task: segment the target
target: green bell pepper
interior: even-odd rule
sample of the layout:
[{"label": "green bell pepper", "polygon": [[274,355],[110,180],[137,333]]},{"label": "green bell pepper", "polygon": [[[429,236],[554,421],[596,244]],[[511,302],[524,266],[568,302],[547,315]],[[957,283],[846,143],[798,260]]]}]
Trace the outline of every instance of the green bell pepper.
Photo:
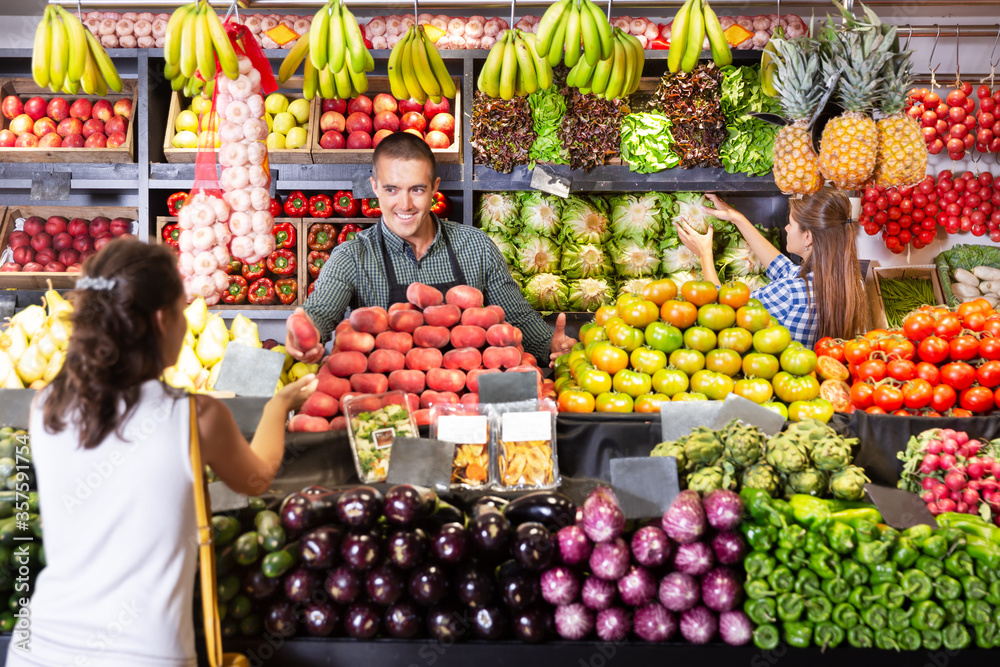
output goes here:
[{"label": "green bell pepper", "polygon": [[928,556],[920,556],[914,565],[915,568],[927,574],[930,578],[934,579],[940,576],[944,573],[943,563],[938,559]]},{"label": "green bell pepper", "polygon": [[991,608],[989,604],[983,600],[966,601],[966,616],[965,623],[973,625],[979,625],[986,624],[991,622]]},{"label": "green bell pepper", "polygon": [[885,543],[879,542],[861,542],[855,550],[854,557],[858,562],[868,566],[874,566],[885,562],[888,558],[889,548]]},{"label": "green bell pepper", "polygon": [[903,536],[897,542],[892,552],[892,560],[899,568],[906,569],[913,565],[920,556],[919,550],[913,540],[907,537]]},{"label": "green bell pepper", "polygon": [[794,523],[794,516],[789,502],[783,499],[771,499],[771,505],[776,513],[770,517],[769,521],[774,525],[780,528],[788,524]]},{"label": "green bell pepper", "polygon": [[957,528],[969,534],[976,535],[988,541],[991,541],[1000,546],[1000,531],[977,515],[972,515],[953,512],[946,512],[937,516],[936,520],[939,526],[953,528]]},{"label": "green bell pepper", "polygon": [[822,550],[829,551],[823,534],[814,530],[810,530],[806,535],[805,543],[803,548],[807,553],[812,554]]},{"label": "green bell pepper", "polygon": [[894,650],[899,651],[899,646],[897,640],[897,636],[895,632],[887,628],[879,630],[876,630],[874,637],[875,637],[875,647],[881,650]]},{"label": "green bell pepper", "polygon": [[813,624],[806,622],[793,622],[784,624],[784,640],[790,646],[797,648],[806,648],[810,646],[812,640],[813,630]]},{"label": "green bell pepper", "polygon": [[899,650],[910,651],[915,651],[920,649],[921,645],[921,636],[919,632],[912,628],[903,628],[897,632],[897,642]]},{"label": "green bell pepper", "polygon": [[961,650],[967,648],[971,642],[971,638],[968,631],[965,626],[959,623],[951,623],[943,628],[942,633],[943,644],[946,649],[951,650]]},{"label": "green bell pepper", "polygon": [[786,593],[777,597],[777,614],[779,619],[786,623],[797,621],[801,618],[805,610],[805,604],[803,596],[793,593]]},{"label": "green bell pepper", "polygon": [[988,589],[988,593],[984,600],[995,606],[1000,606],[1000,581],[994,581],[989,584]]},{"label": "green bell pepper", "polygon": [[884,523],[877,524],[879,542],[880,541],[889,545],[890,549],[893,549],[896,545],[901,535],[898,530]]},{"label": "green bell pepper", "polygon": [[777,562],[783,564],[787,565],[791,560],[792,549],[783,548],[775,548],[774,551],[774,555]]},{"label": "green bell pepper", "polygon": [[920,541],[931,535],[933,532],[933,528],[926,524],[918,524],[907,528],[902,531],[902,535],[916,542]]},{"label": "green bell pepper", "polygon": [[957,528],[948,527],[940,529],[942,535],[945,539],[948,545],[948,553],[950,553],[960,549],[964,549],[967,544],[967,534],[963,531]]},{"label": "green bell pepper", "polygon": [[853,587],[866,584],[869,578],[869,570],[852,558],[848,558],[841,562],[843,577],[849,586]]},{"label": "green bell pepper", "polygon": [[862,610],[861,615],[862,619],[866,625],[874,630],[880,630],[886,627],[888,623],[888,611],[885,606],[876,603]]},{"label": "green bell pepper", "polygon": [[786,593],[793,590],[795,580],[795,576],[790,568],[785,565],[780,565],[767,577],[767,581],[771,589],[778,593]]},{"label": "green bell pepper", "polygon": [[794,549],[803,548],[806,543],[807,532],[802,526],[795,524],[791,524],[779,530],[778,537],[778,546],[781,548]]},{"label": "green bell pepper", "polygon": [[946,614],[945,610],[932,600],[925,600],[912,605],[913,613],[912,624],[914,628],[921,631],[932,630],[938,630],[943,627],[946,619]]},{"label": "green bell pepper", "polygon": [[880,602],[889,609],[901,608],[906,600],[906,595],[903,589],[899,586],[893,583],[882,583],[872,587],[872,594],[868,599],[873,602]]},{"label": "green bell pepper", "polygon": [[776,559],[769,552],[756,550],[748,554],[744,561],[744,567],[749,577],[761,579],[769,576],[774,570],[777,565]]},{"label": "green bell pepper", "polygon": [[937,650],[941,648],[943,639],[941,630],[925,630],[921,632],[922,648],[928,650]]},{"label": "green bell pepper", "polygon": [[824,546],[823,550],[812,553],[809,559],[809,568],[819,576],[824,579],[832,579],[840,575],[840,565],[838,556]]},{"label": "green bell pepper", "polygon": [[870,589],[865,586],[861,585],[853,588],[848,598],[848,602],[853,606],[860,611],[866,608],[869,605],[867,599],[870,595]]},{"label": "green bell pepper", "polygon": [[988,588],[985,582],[981,579],[972,575],[967,575],[960,578],[966,600],[980,600],[984,598],[988,595]]},{"label": "green bell pepper", "polygon": [[874,541],[878,540],[878,533],[877,522],[863,519],[851,524],[855,531],[858,544],[862,543]]},{"label": "green bell pepper", "polygon": [[753,599],[759,599],[776,596],[776,592],[771,589],[767,581],[759,579],[749,579],[744,584],[744,590],[748,598]]},{"label": "green bell pepper", "polygon": [[825,525],[825,537],[831,549],[837,553],[842,554],[851,554],[857,545],[854,528],[845,523],[837,521],[828,521]]},{"label": "green bell pepper", "polygon": [[996,570],[1000,567],[1000,548],[992,542],[984,539],[976,535],[967,535],[965,551],[955,553],[965,553],[977,563],[984,563],[989,569]]},{"label": "green bell pepper", "polygon": [[832,616],[833,622],[843,629],[848,630],[858,625],[861,621],[860,617],[856,609],[848,603],[840,603],[833,609]]},{"label": "green bell pepper", "polygon": [[829,517],[831,520],[843,522],[857,529],[859,523],[866,521],[877,525],[883,521],[883,517],[873,505],[867,505],[866,507],[854,509],[849,509],[832,513]]},{"label": "green bell pepper", "polygon": [[794,494],[789,501],[795,520],[808,526],[812,526],[815,521],[829,518],[833,512],[830,507],[829,501],[804,494]]},{"label": "green bell pepper", "polygon": [[890,609],[888,617],[888,627],[892,630],[898,632],[904,629],[911,627],[911,619],[914,613],[914,608],[906,609],[900,608]]},{"label": "green bell pepper", "polygon": [[870,572],[869,582],[873,585],[885,583],[895,583],[899,578],[897,568],[895,563],[889,561],[879,564],[869,566]]},{"label": "green bell pepper", "polygon": [[917,569],[906,570],[900,580],[900,584],[906,596],[915,602],[926,600],[930,598],[934,591],[933,582],[930,577],[923,572]]},{"label": "green bell pepper", "polygon": [[806,597],[805,603],[807,620],[813,623],[820,623],[830,620],[832,613],[833,605],[829,599],[823,596]]},{"label": "green bell pepper", "polygon": [[815,626],[814,633],[814,641],[823,650],[836,647],[844,641],[845,635],[844,630],[833,623],[829,622],[820,622]]},{"label": "green bell pepper", "polygon": [[772,598],[763,598],[761,599],[747,599],[744,603],[744,611],[749,619],[757,626],[765,625],[769,623],[773,623],[777,620],[776,613],[776,601]]},{"label": "green bell pepper", "polygon": [[793,549],[790,551],[788,564],[791,569],[796,571],[809,565],[809,554],[806,553],[804,549]]},{"label": "green bell pepper", "polygon": [[935,533],[918,543],[918,545],[922,553],[934,559],[943,559],[948,551],[948,540],[941,534]]},{"label": "green bell pepper", "polygon": [[963,623],[966,616],[966,601],[955,599],[943,601],[941,604],[945,611],[946,616],[945,620],[947,624],[956,623]]},{"label": "green bell pepper", "polygon": [[773,650],[780,644],[780,634],[777,626],[770,624],[764,624],[756,627],[753,633],[753,642],[756,647],[765,650]]},{"label": "green bell pepper", "polygon": [[793,590],[796,593],[803,596],[815,596],[822,595],[822,591],[820,587],[820,580],[816,573],[808,569],[802,569],[797,573]]},{"label": "green bell pepper", "polygon": [[862,625],[858,625],[850,629],[847,634],[847,640],[850,646],[857,648],[871,648],[874,644],[873,642],[874,638],[872,630]]},{"label": "green bell pepper", "polygon": [[978,576],[989,584],[991,584],[996,581],[1000,581],[1000,568],[995,568],[990,566],[981,559],[975,559],[976,573]]},{"label": "green bell pepper", "polygon": [[751,523],[743,523],[742,530],[751,548],[758,551],[769,551],[773,548],[777,538],[777,529],[771,525],[762,525]]},{"label": "green bell pepper", "polygon": [[977,647],[987,649],[996,647],[999,639],[996,623],[984,623],[982,624],[975,624],[973,630]]},{"label": "green bell pepper", "polygon": [[960,578],[969,575],[974,575],[975,571],[972,558],[966,550],[960,550],[952,553],[945,559],[944,564],[946,572],[953,577]]},{"label": "green bell pepper", "polygon": [[962,593],[962,587],[959,581],[947,575],[943,575],[935,581],[935,593],[937,598],[942,601],[958,599]]},{"label": "green bell pepper", "polygon": [[745,508],[751,517],[757,521],[770,523],[773,516],[779,513],[773,504],[774,500],[766,491],[744,487],[740,492]]},{"label": "green bell pepper", "polygon": [[828,597],[832,603],[837,604],[847,601],[851,588],[843,578],[824,579],[821,586],[822,593]]}]

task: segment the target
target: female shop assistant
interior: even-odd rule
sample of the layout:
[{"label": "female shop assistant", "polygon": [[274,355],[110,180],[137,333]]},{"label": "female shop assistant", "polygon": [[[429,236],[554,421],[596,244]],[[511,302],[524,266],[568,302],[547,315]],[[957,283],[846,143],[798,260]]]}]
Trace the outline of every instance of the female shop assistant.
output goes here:
[{"label": "female shop assistant", "polygon": [[[856,229],[850,218],[850,201],[845,193],[830,187],[825,187],[813,195],[790,200],[789,220],[786,227],[788,251],[802,258],[802,266],[797,266],[770,243],[745,216],[713,195],[707,195],[717,209],[704,208],[705,212],[735,225],[760,261],[766,266],[770,283],[752,293],[778,322],[789,329],[793,339],[810,348],[823,336],[848,339],[865,330],[867,307],[856,249]],[[699,257],[704,279],[719,284],[712,253],[712,226],[701,235],[680,219],[677,223],[679,239]]]}]

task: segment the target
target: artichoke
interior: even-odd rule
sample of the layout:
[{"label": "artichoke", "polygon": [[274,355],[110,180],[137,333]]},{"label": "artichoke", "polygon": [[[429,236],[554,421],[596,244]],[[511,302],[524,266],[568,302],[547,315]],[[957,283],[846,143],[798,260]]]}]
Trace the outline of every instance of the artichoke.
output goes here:
[{"label": "artichoke", "polygon": [[841,470],[832,474],[830,478],[830,490],[835,498],[843,500],[861,500],[864,495],[864,484],[871,481],[865,474],[863,469],[857,466],[849,465]]},{"label": "artichoke", "polygon": [[814,447],[811,453],[812,462],[818,469],[831,472],[839,470],[851,464],[852,458],[850,445],[844,439],[834,435],[820,440]]},{"label": "artichoke", "polygon": [[757,427],[744,424],[738,420],[732,420],[721,433],[721,437],[724,443],[724,450],[723,457],[739,468],[746,468],[758,462],[763,455],[764,435]]},{"label": "artichoke", "polygon": [[708,466],[700,469],[687,476],[687,489],[696,491],[703,496],[713,491],[725,488],[731,490],[736,490],[736,480],[725,472],[720,466]]},{"label": "artichoke", "polygon": [[766,462],[783,474],[789,474],[805,469],[809,464],[809,458],[806,448],[799,439],[791,436],[787,432],[775,437],[768,443],[765,454]]},{"label": "artichoke", "polygon": [[769,493],[772,497],[776,496],[781,484],[780,478],[776,471],[769,465],[765,463],[758,463],[745,470],[742,476],[741,483],[744,488],[749,488],[763,490]]},{"label": "artichoke", "polygon": [[678,473],[683,473],[688,465],[683,443],[679,441],[666,441],[656,445],[650,455],[653,456],[673,456],[676,460]]},{"label": "artichoke", "polygon": [[795,493],[821,497],[825,495],[827,491],[829,483],[828,476],[826,472],[812,468],[807,469],[791,474],[788,479],[788,485]]},{"label": "artichoke", "polygon": [[716,431],[704,426],[699,426],[692,430],[690,434],[683,439],[684,450],[688,461],[693,467],[709,466],[714,465],[722,455],[724,446]]},{"label": "artichoke", "polygon": [[812,419],[799,422],[795,422],[782,434],[798,439],[801,444],[806,448],[807,453],[811,453],[816,443],[829,436],[837,436],[836,432],[830,427],[822,422]]}]

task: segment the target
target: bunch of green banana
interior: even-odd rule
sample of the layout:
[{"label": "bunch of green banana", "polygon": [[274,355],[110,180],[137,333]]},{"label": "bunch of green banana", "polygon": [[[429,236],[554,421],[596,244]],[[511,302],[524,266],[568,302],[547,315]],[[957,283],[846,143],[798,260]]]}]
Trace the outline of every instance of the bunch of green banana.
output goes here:
[{"label": "bunch of green banana", "polygon": [[506,31],[503,38],[492,47],[480,73],[477,83],[478,89],[491,97],[500,97],[505,100],[509,100],[516,96],[526,96],[540,89],[544,90],[550,87],[553,81],[552,65],[537,52],[536,35],[517,29]]},{"label": "bunch of green banana", "polygon": [[311,57],[310,34],[301,36],[283,61],[279,68],[278,83],[285,83],[304,61],[303,96],[310,101],[318,92],[323,99],[349,99],[365,93],[369,86],[367,73],[373,71],[375,65],[373,57],[363,44],[362,65],[360,69],[355,71],[352,58],[348,56],[343,58],[341,69],[335,72],[331,71],[332,63],[329,59],[326,65],[320,69],[316,68]]},{"label": "bunch of green banana", "polygon": [[613,56],[614,44],[612,28],[605,15],[591,0],[560,0],[548,8],[540,20],[536,34],[536,47],[539,55],[547,58],[550,65],[555,67],[561,60],[569,67],[574,67],[583,57],[592,68],[600,61],[607,60]]},{"label": "bunch of green banana", "polygon": [[169,19],[164,37],[165,76],[170,80],[173,90],[183,90],[187,96],[205,91],[208,82],[214,82],[217,71],[216,59],[226,77],[235,80],[239,75],[239,64],[236,52],[221,21],[207,0],[199,0],[178,8]]},{"label": "bunch of green banana", "polygon": [[725,66],[732,63],[732,53],[717,16],[710,6],[707,0],[687,0],[674,18],[671,29],[670,49],[668,55],[668,69],[675,73],[680,70],[690,72],[696,67],[701,56],[703,43],[707,34],[713,59],[718,66]]},{"label": "bunch of green banana", "polygon": [[82,89],[86,94],[104,96],[110,91],[121,92],[123,88],[122,81],[112,61],[99,41],[82,23],[78,17],[58,5],[47,5],[35,33],[31,66],[34,81],[41,87],[48,87],[54,92],[63,92],[76,95]]},{"label": "bunch of green banana", "polygon": [[567,86],[578,88],[581,93],[592,93],[607,100],[624,97],[635,92],[639,86],[645,59],[643,47],[637,38],[616,27],[613,32],[614,48],[612,57],[597,62],[596,66],[590,65],[586,59],[581,59],[570,71],[567,76]]},{"label": "bunch of green banana", "polygon": [[[349,65],[351,72],[364,75],[367,62],[371,57],[367,50],[357,19],[341,0],[331,0],[314,16],[308,35],[308,52],[311,63],[318,72],[328,67],[330,72],[337,73],[344,69],[345,63]],[[301,45],[297,43],[293,51]]]},{"label": "bunch of green banana", "polygon": [[456,91],[454,82],[433,42],[426,35],[421,25],[413,25],[391,51],[388,64],[388,74],[392,95],[400,100],[412,99],[421,103],[429,99],[436,103],[440,102],[442,98],[454,98]]}]

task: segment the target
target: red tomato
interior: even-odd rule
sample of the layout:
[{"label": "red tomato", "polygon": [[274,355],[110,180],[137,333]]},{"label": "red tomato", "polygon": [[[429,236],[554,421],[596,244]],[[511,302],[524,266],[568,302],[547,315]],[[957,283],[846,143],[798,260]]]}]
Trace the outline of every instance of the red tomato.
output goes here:
[{"label": "red tomato", "polygon": [[1000,361],[996,360],[990,360],[978,367],[976,371],[976,375],[978,383],[983,386],[991,389],[1000,385]]},{"label": "red tomato", "polygon": [[868,359],[872,351],[872,346],[870,341],[864,338],[857,338],[844,343],[844,354],[845,358],[849,363],[858,364]]},{"label": "red tomato", "polygon": [[983,332],[995,337],[1000,338],[1000,316],[996,315],[988,317],[983,328]]},{"label": "red tomato", "polygon": [[906,359],[894,359],[887,364],[887,372],[889,377],[899,381],[907,381],[913,379],[916,375],[916,364],[910,360]]},{"label": "red tomato", "polygon": [[947,340],[960,334],[963,328],[962,320],[957,314],[949,313],[938,320],[935,330],[936,335]]},{"label": "red tomato", "polygon": [[916,377],[927,381],[933,386],[940,384],[940,372],[937,366],[933,364],[925,362],[920,362],[916,364]]},{"label": "red tomato", "polygon": [[903,388],[904,399],[904,403],[907,408],[918,409],[925,407],[930,403],[932,397],[933,389],[932,385],[927,381],[923,379],[917,378],[906,383]]},{"label": "red tomato", "polygon": [[951,411],[951,416],[959,418],[965,418],[973,416],[973,413],[967,409],[957,408]]},{"label": "red tomato", "polygon": [[865,409],[865,412],[869,414],[886,414],[886,411],[882,408],[874,405]]},{"label": "red tomato", "polygon": [[903,391],[899,388],[890,384],[884,384],[876,387],[873,393],[873,401],[876,407],[880,407],[887,412],[890,412],[898,409],[903,405],[904,399]]},{"label": "red tomato", "polygon": [[983,305],[977,299],[972,301],[964,302],[958,306],[956,312],[960,318],[964,319],[968,314],[980,312],[983,310]]},{"label": "red tomato", "polygon": [[992,409],[994,405],[994,401],[993,392],[986,387],[976,386],[967,389],[961,392],[959,403],[961,407],[975,413],[985,413]]},{"label": "red tomato", "polygon": [[934,333],[936,323],[933,316],[928,313],[918,311],[911,314],[904,320],[903,327],[904,333],[911,339],[917,341],[921,341]]},{"label": "red tomato", "polygon": [[898,336],[893,336],[880,341],[880,350],[884,351],[890,359],[901,359],[912,360],[916,355],[916,346],[912,341]]},{"label": "red tomato", "polygon": [[815,344],[815,351],[818,356],[829,356],[842,363],[845,361],[845,354],[843,341],[829,337],[823,337]]},{"label": "red tomato", "polygon": [[856,408],[863,409],[870,407],[873,403],[873,389],[872,385],[862,382],[855,382],[852,386],[850,392],[851,402]]},{"label": "red tomato", "polygon": [[900,410],[893,411],[891,414],[895,416],[911,416],[912,412],[908,410],[904,409],[898,409]]},{"label": "red tomato", "polygon": [[858,366],[858,379],[862,381],[867,381],[869,380],[877,382],[885,378],[887,374],[887,366],[885,362],[880,359],[869,359]]},{"label": "red tomato", "polygon": [[976,337],[969,335],[962,335],[951,339],[949,342],[949,355],[952,360],[957,361],[968,361],[978,356],[979,348],[979,341]]},{"label": "red tomato", "polygon": [[940,412],[944,412],[950,409],[957,402],[957,393],[953,388],[945,384],[941,384],[933,388],[932,396],[930,404],[933,410]]},{"label": "red tomato", "polygon": [[1000,360],[1000,338],[992,337],[985,337],[980,340],[979,354],[983,359],[990,360]]},{"label": "red tomato", "polygon": [[949,346],[947,341],[942,338],[935,335],[927,337],[921,341],[918,347],[918,352],[920,360],[934,364],[939,364],[948,359],[949,351]]},{"label": "red tomato", "polygon": [[941,369],[941,374],[942,382],[950,386],[960,392],[972,386],[976,379],[976,372],[969,364],[962,362],[953,362],[945,365]]},{"label": "red tomato", "polygon": [[966,329],[977,332],[982,331],[985,325],[987,317],[981,312],[975,312],[967,315],[963,318],[963,324]]},{"label": "red tomato", "polygon": [[865,333],[864,337],[869,340],[878,340],[885,337],[889,335],[889,331],[885,329],[879,328],[875,328],[877,329],[872,329]]}]

